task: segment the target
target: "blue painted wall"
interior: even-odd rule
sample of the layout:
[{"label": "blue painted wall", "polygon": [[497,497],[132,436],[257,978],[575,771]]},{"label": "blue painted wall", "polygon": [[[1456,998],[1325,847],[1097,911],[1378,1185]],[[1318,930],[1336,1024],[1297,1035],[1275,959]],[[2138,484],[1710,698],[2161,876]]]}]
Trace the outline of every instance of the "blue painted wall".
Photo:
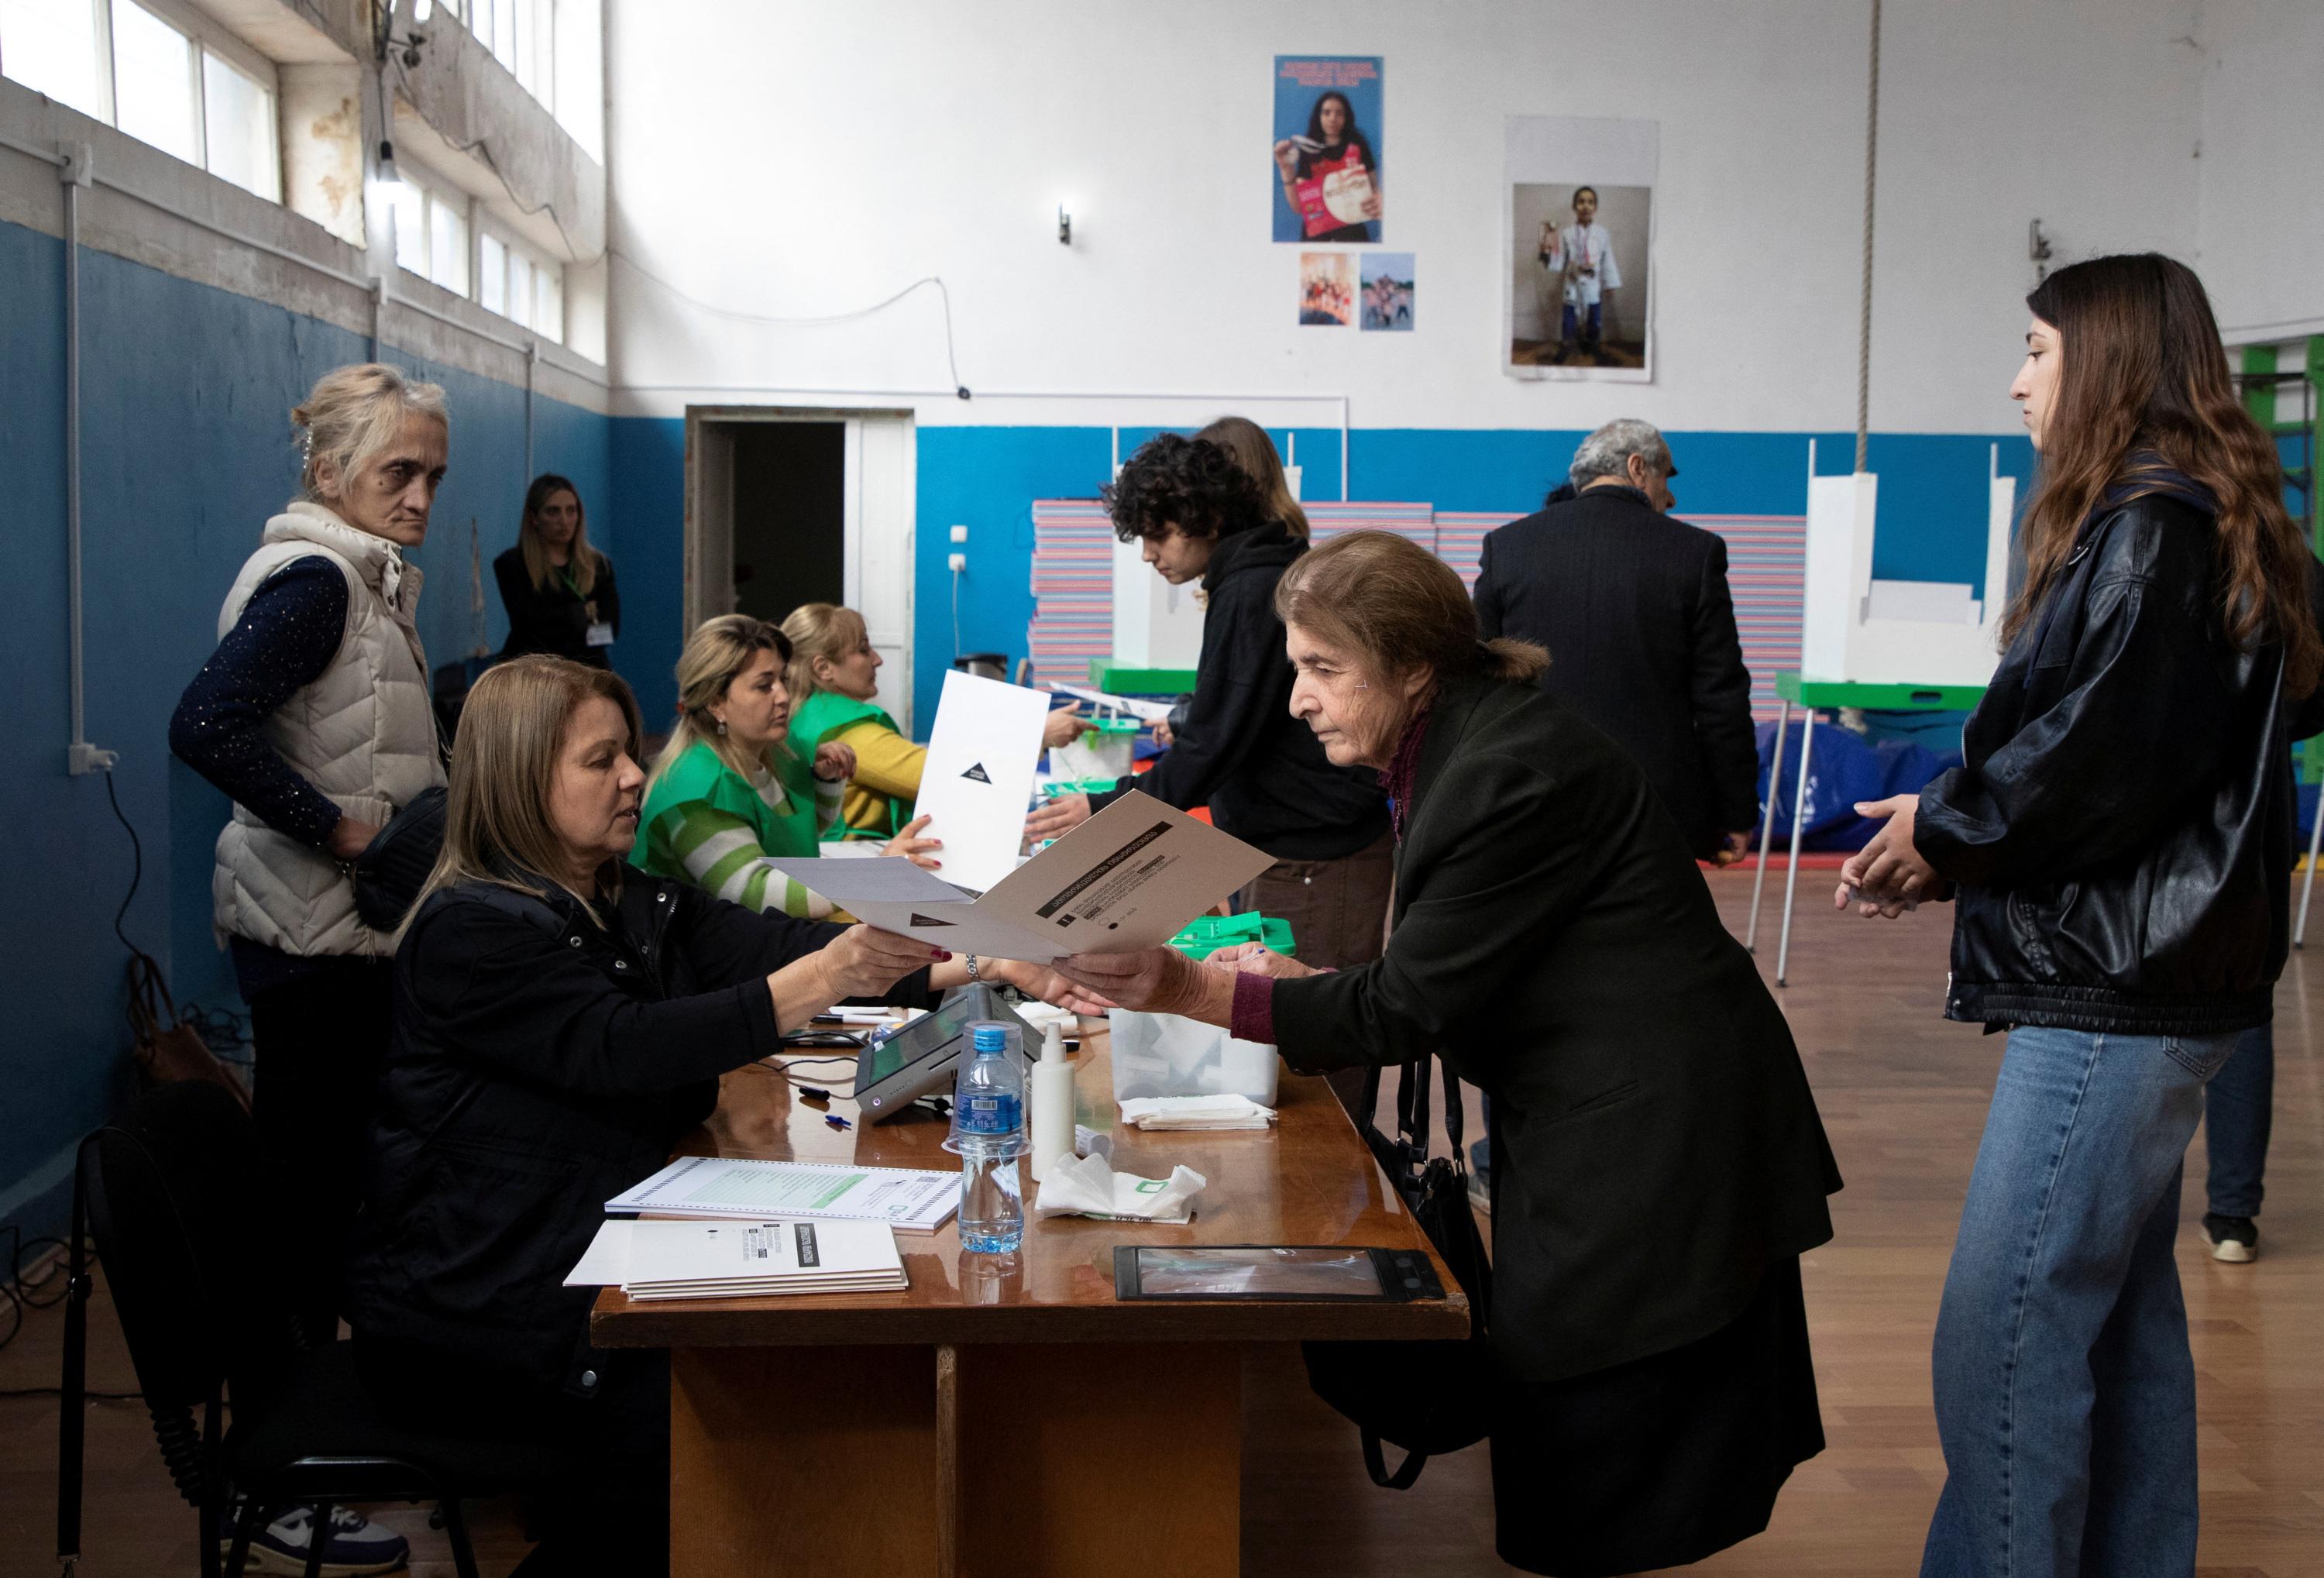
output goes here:
[{"label": "blue painted wall", "polygon": [[[922,736],[933,718],[943,675],[956,651],[1024,655],[1030,613],[1031,500],[1092,496],[1108,477],[1114,435],[1102,427],[923,427],[918,432],[913,706]],[[1882,482],[1875,573],[1882,577],[1961,582],[1983,589],[1989,451],[1997,440],[2003,470],[2027,485],[2034,457],[2024,437],[1874,434],[1868,462]],[[614,503],[629,632],[616,663],[638,689],[649,721],[659,726],[675,705],[671,671],[684,636],[680,625],[684,424],[677,419],[614,420]],[[1425,502],[1448,512],[1529,511],[1556,482],[1584,433],[1558,430],[1358,429],[1351,438],[1350,496],[1372,501]],[[1714,513],[1799,513],[1804,510],[1808,440],[1818,440],[1818,470],[1838,475],[1853,466],[1852,433],[1673,432],[1681,509]],[[1336,429],[1298,429],[1296,448],[1308,500],[1339,498],[1341,436]],[[949,527],[969,526],[968,568],[960,577],[956,639]],[[1123,457],[1158,429],[1121,429]],[[1278,449],[1291,449],[1292,430],[1275,429]]]},{"label": "blue painted wall", "polygon": [[[88,738],[122,755],[112,786],[143,844],[143,880],[122,923],[130,939],[164,964],[180,1002],[236,1006],[230,970],[209,934],[210,847],[227,811],[224,798],[166,753],[166,722],[180,690],[214,646],[216,612],[237,568],[297,484],[289,411],[322,372],[366,355],[367,342],[332,325],[88,250],[81,255],[86,710]],[[129,1089],[121,947],[110,928],[133,876],[132,840],[108,807],[106,779],[64,775],[69,728],[63,459],[62,244],[40,233],[0,223],[0,578],[11,603],[0,630],[0,806],[16,839],[0,886],[13,945],[0,954],[0,992],[11,1023],[0,1047],[0,1219],[50,1232],[60,1221],[70,1146]],[[425,548],[412,556],[428,576],[419,621],[432,661],[451,660],[475,641],[468,596],[468,520],[476,519],[487,570],[487,641],[497,647],[506,623],[489,585],[489,558],[514,541],[524,475],[523,391],[433,364],[387,347],[387,359],[446,386],[454,413],[451,465]],[[608,418],[540,398],[534,408],[537,465],[572,475],[595,510],[612,492]]]}]

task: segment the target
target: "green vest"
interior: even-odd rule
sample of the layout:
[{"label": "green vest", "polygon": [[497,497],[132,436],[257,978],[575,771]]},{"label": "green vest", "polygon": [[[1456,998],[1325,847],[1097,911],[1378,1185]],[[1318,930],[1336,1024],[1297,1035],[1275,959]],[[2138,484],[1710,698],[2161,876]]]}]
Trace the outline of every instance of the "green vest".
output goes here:
[{"label": "green vest", "polygon": [[864,722],[874,722],[895,733],[901,734],[890,715],[873,704],[826,690],[817,690],[798,705],[793,714],[788,738],[794,752],[811,761],[814,751],[846,729]]},{"label": "green vest", "polygon": [[631,863],[655,875],[691,881],[677,843],[683,829],[682,808],[699,803],[742,819],[752,827],[761,849],[770,856],[813,856],[819,853],[811,764],[795,755],[777,767],[776,777],[783,790],[783,807],[772,806],[748,780],[730,767],[707,743],[698,741],[650,786],[641,813],[641,832],[629,857]]},{"label": "green vest", "polygon": [[[890,715],[873,704],[828,690],[816,690],[795,707],[788,734],[789,746],[811,773],[814,751],[844,732],[863,723],[873,723],[900,735],[901,732]],[[889,798],[887,817],[879,827],[853,827],[844,817],[823,835],[826,841],[840,842],[853,838],[885,840],[893,836],[908,818],[906,807]]]}]

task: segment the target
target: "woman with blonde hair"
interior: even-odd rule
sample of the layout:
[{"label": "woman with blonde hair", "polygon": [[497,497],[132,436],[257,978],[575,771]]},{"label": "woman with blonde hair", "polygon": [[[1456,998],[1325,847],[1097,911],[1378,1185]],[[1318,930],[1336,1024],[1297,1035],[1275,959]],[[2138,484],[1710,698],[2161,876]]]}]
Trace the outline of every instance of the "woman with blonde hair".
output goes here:
[{"label": "woman with blonde hair", "polygon": [[[217,843],[213,918],[249,1007],[258,1078],[254,1113],[277,1229],[272,1237],[308,1337],[327,1343],[337,1333],[347,1233],[360,1198],[362,1145],[387,1043],[392,941],[357,914],[350,867],[395,812],[445,780],[424,655],[413,618],[422,576],[403,556],[422,543],[449,450],[445,392],[383,364],[334,369],[291,413],[301,457],[299,496],[272,518],[227,594],[217,622],[218,646],[184,692],[169,725],[171,751],[235,802]],[[321,1534],[326,1559],[342,1571],[378,1572],[401,1562],[402,1538],[347,1514]],[[287,1514],[259,1538],[275,1555],[301,1556],[313,1528],[287,1527]]]},{"label": "woman with blonde hair", "polygon": [[[564,1465],[540,1508],[543,1542],[523,1570],[650,1574],[668,1566],[668,1356],[593,1349],[586,1322],[595,1290],[562,1285],[604,1218],[604,1201],[651,1173],[717,1103],[719,1076],[779,1051],[782,1036],[841,1000],[934,1006],[936,992],[968,981],[973,964],[887,931],[755,913],[709,896],[693,883],[627,870],[645,791],[637,707],[625,683],[607,671],[538,655],[493,667],[470,693],[453,753],[444,851],[405,927],[396,958],[392,1040],[381,1080],[367,1196],[350,1279],[355,1366],[382,1413],[432,1432],[539,1439]],[[982,978],[1059,994],[1047,971],[992,960]]]},{"label": "woman with blonde hair", "polygon": [[[782,622],[781,630],[793,649],[786,680],[795,708],[789,736],[794,751],[814,753],[835,745],[852,753],[854,763],[838,822],[823,835],[829,840],[896,837],[903,830],[919,789],[927,748],[905,737],[890,715],[874,703],[882,660],[871,642],[863,616],[854,610],[825,602],[798,606]],[[1068,743],[1087,726],[1075,706],[1051,712],[1043,742],[1051,748]]]},{"label": "woman with blonde hair", "polygon": [[1076,1002],[1179,1013],[1277,1047],[1294,1069],[1382,1068],[1430,1056],[1491,1097],[1493,1264],[1485,1322],[1492,1366],[1459,1397],[1490,1444],[1499,1555],[1516,1568],[1554,1574],[1620,1574],[1690,1564],[1760,1531],[1792,1467],[1823,1447],[1798,1258],[1832,1235],[1825,1196],[1840,1184],[1793,1038],[1750,957],[1724,927],[1690,852],[1631,758],[1536,683],[1547,657],[1538,646],[1480,639],[1472,605],[1451,567],[1402,537],[1366,531],[1338,539],[1286,568],[1273,594],[1296,675],[1288,705],[1334,764],[1375,768],[1387,780],[1397,844],[1397,923],[1380,959],[1332,973],[1246,944],[1198,964],[1171,948],[1065,960],[1059,972],[1092,994]]},{"label": "woman with blonde hair", "polygon": [[1212,442],[1225,450],[1235,465],[1259,484],[1264,508],[1296,541],[1306,542],[1311,538],[1310,523],[1289,484],[1287,475],[1270,436],[1261,426],[1245,417],[1231,416],[1221,417],[1196,433],[1195,438]]},{"label": "woman with blonde hair", "polygon": [[510,632],[500,654],[503,660],[534,652],[560,656],[601,668],[609,667],[609,649],[620,634],[620,595],[610,558],[591,545],[577,487],[562,475],[542,474],[530,484],[522,506],[518,544],[497,556],[493,566],[499,592],[510,622]]},{"label": "woman with blonde hair", "polygon": [[[629,862],[642,871],[688,882],[746,908],[818,919],[833,913],[828,900],[768,863],[769,857],[810,857],[817,854],[819,835],[837,821],[844,790],[857,761],[845,743],[817,745],[803,754],[788,743],[792,702],[785,677],[795,653],[788,639],[772,624],[739,614],[713,617],[697,629],[677,665],[679,720],[654,763],[644,798],[643,822]],[[884,853],[907,855],[935,870],[938,841],[919,837],[925,818],[899,827]]]}]

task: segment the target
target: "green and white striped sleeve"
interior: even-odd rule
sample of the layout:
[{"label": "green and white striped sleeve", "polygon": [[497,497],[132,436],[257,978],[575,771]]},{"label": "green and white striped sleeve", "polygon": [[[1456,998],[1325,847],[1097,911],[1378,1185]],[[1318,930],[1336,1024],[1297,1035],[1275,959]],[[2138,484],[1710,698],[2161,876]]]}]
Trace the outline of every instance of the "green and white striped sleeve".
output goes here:
[{"label": "green and white striped sleeve", "polygon": [[816,802],[816,822],[818,837],[838,822],[841,817],[844,795],[848,786],[848,780],[827,781],[816,777],[814,780]]},{"label": "green and white striped sleeve", "polygon": [[776,911],[801,918],[825,918],[833,912],[831,902],[770,865],[749,822],[699,800],[673,806],[663,814],[656,831],[680,862],[688,880],[711,895],[758,911]]}]

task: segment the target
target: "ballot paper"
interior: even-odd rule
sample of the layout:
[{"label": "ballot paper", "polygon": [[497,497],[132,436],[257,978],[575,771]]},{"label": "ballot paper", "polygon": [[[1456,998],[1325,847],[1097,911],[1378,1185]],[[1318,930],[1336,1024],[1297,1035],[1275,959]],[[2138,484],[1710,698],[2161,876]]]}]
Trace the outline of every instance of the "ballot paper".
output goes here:
[{"label": "ballot paper", "polygon": [[914,814],[930,817],[925,835],[942,841],[940,859],[946,881],[975,893],[992,888],[1014,869],[1032,796],[1049,702],[1049,693],[954,670],[946,674],[923,770]]},{"label": "ballot paper", "polygon": [[1065,684],[1055,687],[1058,693],[1094,704],[1102,708],[1138,718],[1141,723],[1151,724],[1166,721],[1173,708],[1174,703],[1148,701],[1116,696],[1089,687]]},{"label": "ballot paper", "polygon": [[1276,1120],[1275,1110],[1239,1094],[1210,1094],[1206,1095],[1127,1098],[1119,1103],[1122,1122],[1143,1130],[1265,1130]]},{"label": "ballot paper", "polygon": [[565,1280],[565,1286],[620,1286],[632,1298],[641,1300],[893,1291],[908,1285],[891,1230],[881,1223],[793,1220],[714,1222],[612,1220],[604,1223],[592,1244]]},{"label": "ballot paper", "polygon": [[746,1158],[684,1157],[604,1204],[608,1213],[736,1218],[801,1217],[822,1220],[862,1220],[885,1223],[899,1232],[932,1232],[958,1207],[960,1174],[950,1171],[929,1171]]},{"label": "ballot paper", "polygon": [[1074,953],[1126,953],[1166,943],[1188,923],[1271,866],[1274,857],[1133,789],[977,896],[899,857],[845,863],[835,869],[811,858],[774,857],[769,863],[866,922],[960,953],[1044,962]]},{"label": "ballot paper", "polygon": [[1072,1213],[1108,1220],[1182,1223],[1189,1220],[1207,1182],[1204,1176],[1183,1165],[1175,1166],[1167,1179],[1151,1179],[1111,1170],[1108,1156],[1060,1157],[1051,1164],[1034,1203],[1037,1219]]}]

